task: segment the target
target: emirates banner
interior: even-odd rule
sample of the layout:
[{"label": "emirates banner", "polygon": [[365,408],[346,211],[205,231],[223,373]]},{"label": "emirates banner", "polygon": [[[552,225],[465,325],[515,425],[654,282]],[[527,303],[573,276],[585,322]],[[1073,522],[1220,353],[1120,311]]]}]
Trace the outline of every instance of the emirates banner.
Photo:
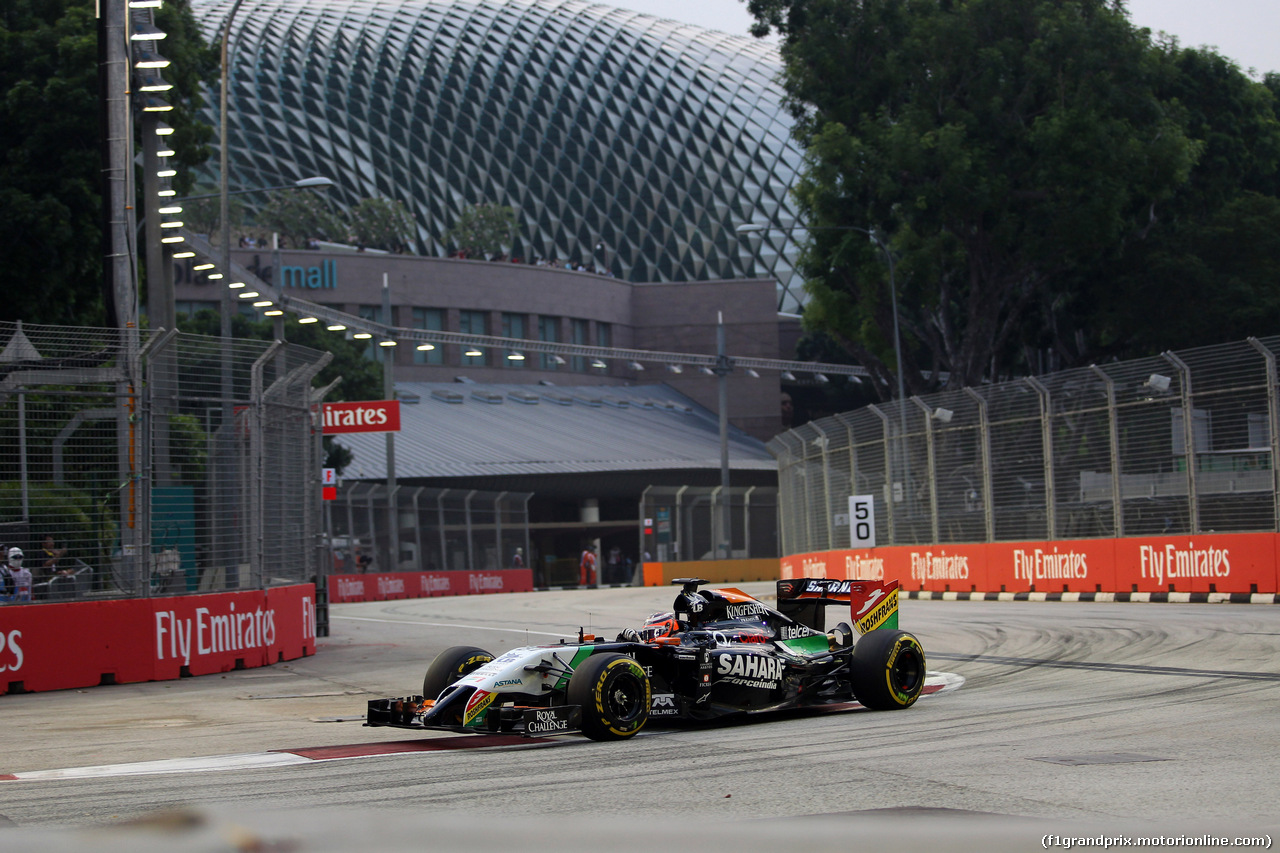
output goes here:
[{"label": "emirates banner", "polygon": [[329,601],[335,603],[390,600],[410,598],[533,591],[532,571],[528,569],[510,570],[474,571],[416,572],[330,575],[329,580]]},{"label": "emirates banner", "polygon": [[243,592],[114,601],[11,605],[0,608],[0,693],[89,687],[101,684],[163,680],[256,667],[316,654],[314,585],[308,584]]},{"label": "emirates banner", "polygon": [[1276,561],[1280,538],[1276,533],[1243,533],[1038,542],[957,544],[926,546],[902,546],[824,551],[781,558],[781,578],[820,577],[856,580],[901,579],[903,590],[940,592],[1165,593],[1276,593],[1280,587]]},{"label": "emirates banner", "polygon": [[334,403],[324,403],[322,410],[323,434],[397,432],[401,429],[400,410],[400,402],[396,400]]}]

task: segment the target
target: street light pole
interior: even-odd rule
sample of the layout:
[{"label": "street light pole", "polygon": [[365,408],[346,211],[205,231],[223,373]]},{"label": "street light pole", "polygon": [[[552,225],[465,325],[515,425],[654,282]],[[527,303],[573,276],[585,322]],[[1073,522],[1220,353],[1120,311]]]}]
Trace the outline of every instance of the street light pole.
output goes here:
[{"label": "street light pole", "polygon": [[[220,220],[223,275],[230,275],[229,178],[228,100],[229,86],[229,45],[232,22],[243,0],[235,0],[224,24],[221,41],[221,71],[219,112],[220,144]],[[221,335],[224,340],[231,337],[233,301],[230,290],[224,286],[221,304]]]},{"label": "street light pole", "polygon": [[720,478],[721,492],[719,541],[715,544],[718,557],[723,546],[723,559],[729,559],[732,553],[730,487],[728,442],[728,403],[727,380],[733,369],[733,361],[726,355],[726,338],[722,312],[718,312],[717,333],[717,354],[715,367],[712,369],[718,379],[718,418],[720,450]]}]

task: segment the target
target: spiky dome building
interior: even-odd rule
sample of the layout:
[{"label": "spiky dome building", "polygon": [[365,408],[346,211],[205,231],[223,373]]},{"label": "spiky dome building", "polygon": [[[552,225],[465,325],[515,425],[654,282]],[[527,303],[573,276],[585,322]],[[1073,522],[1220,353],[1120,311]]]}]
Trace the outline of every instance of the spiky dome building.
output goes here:
[{"label": "spiky dome building", "polygon": [[[750,221],[792,226],[796,217],[788,192],[802,164],[775,79],[781,67],[775,49],[750,37],[725,34],[579,0],[243,0],[231,20],[228,112],[229,182],[233,189],[275,185],[318,174],[334,179],[333,199],[344,206],[374,196],[403,201],[417,220],[420,253],[444,255],[442,237],[470,204],[488,203],[513,207],[518,223],[511,256],[583,262],[631,281],[688,281],[767,276],[779,281],[779,310],[795,312],[803,296],[792,270],[796,237],[783,231],[739,236],[734,227]],[[236,0],[192,0],[193,9],[210,39],[219,37]],[[209,117],[217,126],[218,94],[213,92]]]}]

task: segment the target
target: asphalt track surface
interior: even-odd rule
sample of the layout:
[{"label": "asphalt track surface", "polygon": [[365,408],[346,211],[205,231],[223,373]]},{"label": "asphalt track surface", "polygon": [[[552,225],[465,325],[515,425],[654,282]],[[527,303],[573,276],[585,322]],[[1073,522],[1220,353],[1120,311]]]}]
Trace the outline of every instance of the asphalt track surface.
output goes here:
[{"label": "asphalt track surface", "polygon": [[[624,743],[595,743],[573,735],[537,741],[363,728],[361,717],[368,698],[417,693],[427,662],[447,645],[475,644],[492,652],[574,636],[580,627],[609,636],[670,605],[673,588],[547,592],[338,605],[317,656],[274,667],[168,682],[0,697],[0,850],[584,850],[622,851],[693,847],[708,850],[1029,850],[1055,846],[1046,836],[1133,839],[1159,835],[1202,850],[1228,847],[1190,841],[1280,836],[1280,606],[903,601],[900,622],[923,641],[931,671],[964,685],[927,697],[907,711],[779,714],[730,725],[653,728]],[[744,589],[767,598],[772,584],[745,584]]]}]

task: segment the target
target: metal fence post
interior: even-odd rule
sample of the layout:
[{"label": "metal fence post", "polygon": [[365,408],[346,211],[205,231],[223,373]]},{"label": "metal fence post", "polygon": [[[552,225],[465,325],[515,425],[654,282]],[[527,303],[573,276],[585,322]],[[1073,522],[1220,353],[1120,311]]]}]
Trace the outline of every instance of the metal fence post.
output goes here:
[{"label": "metal fence post", "polygon": [[937,484],[933,428],[932,423],[934,409],[917,396],[913,396],[909,399],[921,410],[924,418],[929,492],[931,536],[932,543],[937,543],[939,539],[939,524],[936,483]]},{"label": "metal fence post", "polygon": [[966,395],[976,403],[979,416],[979,436],[982,471],[981,477],[984,519],[984,535],[986,543],[995,541],[994,510],[992,491],[992,469],[989,416],[987,400],[971,388],[964,388]]},{"label": "metal fence post", "polygon": [[898,544],[895,525],[896,513],[896,504],[893,486],[893,477],[891,441],[891,428],[888,415],[873,403],[866,408],[882,421],[885,474],[884,495],[884,502],[886,506],[888,543],[892,545]]},{"label": "metal fence post", "polygon": [[1119,537],[1124,535],[1124,520],[1119,435],[1117,419],[1115,384],[1114,380],[1100,368],[1092,364],[1089,369],[1104,383],[1107,403],[1107,415],[1109,438],[1108,442],[1111,474],[1112,494],[1113,535]]},{"label": "metal fence post", "polygon": [[1275,529],[1280,530],[1280,410],[1280,398],[1278,398],[1278,382],[1276,356],[1255,337],[1249,337],[1248,342],[1264,357],[1266,369],[1268,416],[1268,433],[1271,463],[1271,474],[1273,494],[1273,509]]},{"label": "metal fence post", "polygon": [[1051,397],[1048,388],[1034,377],[1025,377],[1024,381],[1034,389],[1039,398],[1040,408],[1040,422],[1042,442],[1045,512],[1045,538],[1053,538],[1056,534],[1056,492],[1054,478],[1054,466],[1051,418]]},{"label": "metal fence post", "polygon": [[1184,361],[1172,352],[1164,352],[1161,356],[1179,372],[1183,413],[1183,428],[1185,447],[1185,461],[1187,480],[1187,491],[1188,533],[1195,534],[1200,532],[1196,469],[1198,464],[1196,456],[1194,415],[1191,371]]}]

